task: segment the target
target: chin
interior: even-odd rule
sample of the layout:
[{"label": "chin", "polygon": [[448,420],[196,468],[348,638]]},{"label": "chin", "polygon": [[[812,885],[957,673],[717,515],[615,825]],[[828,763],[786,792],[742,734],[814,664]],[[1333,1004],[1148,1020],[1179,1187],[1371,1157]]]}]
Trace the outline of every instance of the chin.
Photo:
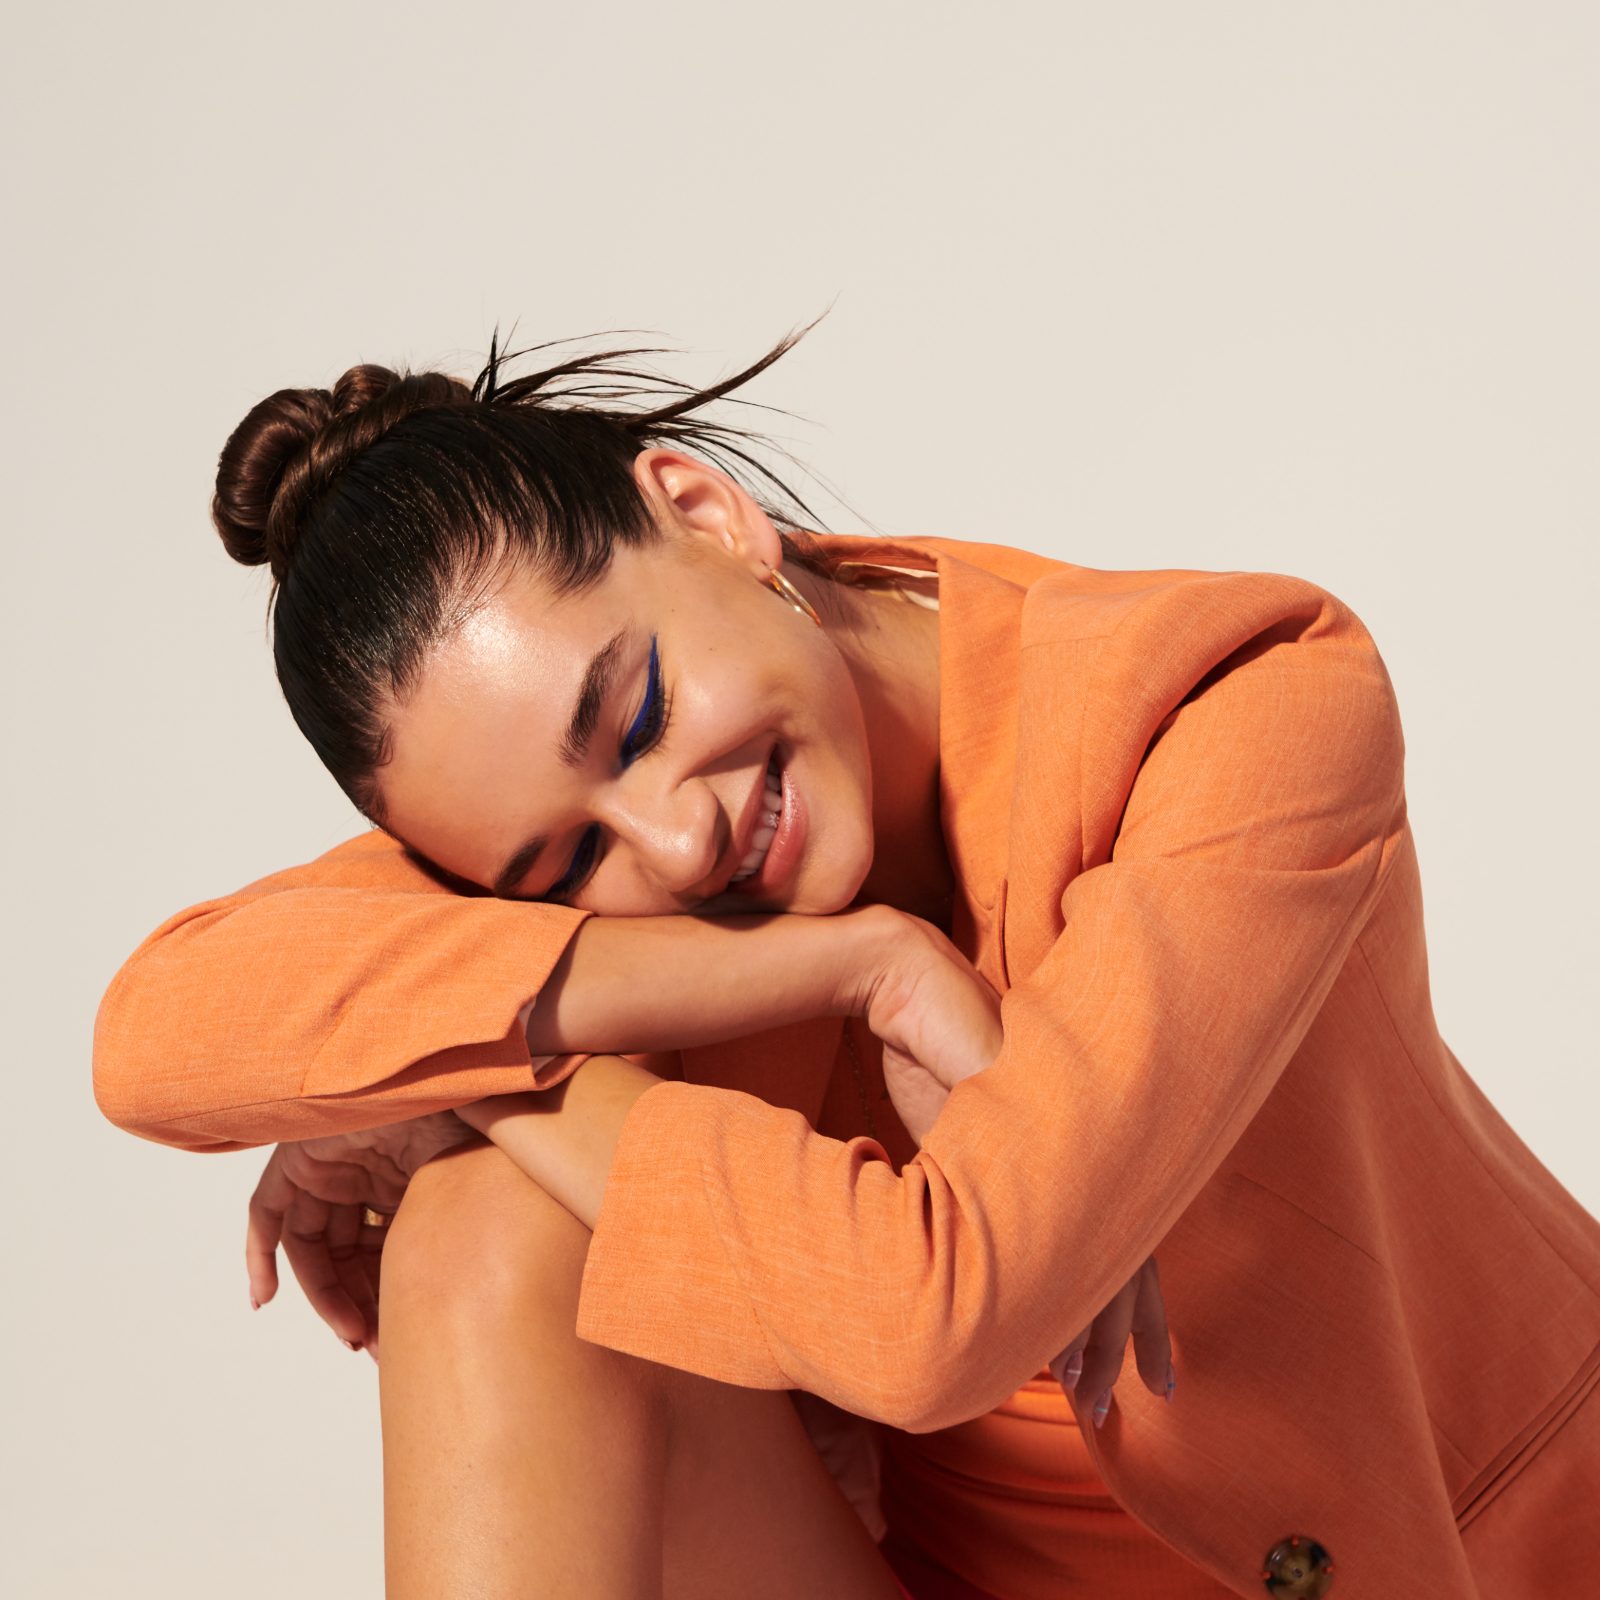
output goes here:
[{"label": "chin", "polygon": [[816,914],[830,914],[847,909],[855,904],[869,875],[873,858],[870,842],[856,873],[851,874],[847,882],[840,883],[829,898],[832,902]]}]

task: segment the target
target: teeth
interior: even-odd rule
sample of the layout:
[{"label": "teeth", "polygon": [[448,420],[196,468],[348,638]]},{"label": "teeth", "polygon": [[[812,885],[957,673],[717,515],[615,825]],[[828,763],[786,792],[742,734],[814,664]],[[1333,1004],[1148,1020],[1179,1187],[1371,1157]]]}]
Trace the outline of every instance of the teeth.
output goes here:
[{"label": "teeth", "polygon": [[765,793],[766,807],[752,838],[751,848],[730,880],[730,884],[736,884],[753,875],[761,866],[781,819],[782,799],[781,781],[772,771],[777,762],[775,755],[767,770]]}]

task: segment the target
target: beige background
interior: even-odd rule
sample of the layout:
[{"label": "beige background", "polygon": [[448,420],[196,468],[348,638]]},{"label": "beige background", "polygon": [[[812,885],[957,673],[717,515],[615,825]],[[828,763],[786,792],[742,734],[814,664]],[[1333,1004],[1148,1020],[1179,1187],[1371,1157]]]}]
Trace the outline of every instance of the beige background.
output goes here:
[{"label": "beige background", "polygon": [[772,428],[862,515],[813,499],[831,528],[1009,541],[1098,567],[1260,568],[1311,577],[1348,601],[1375,633],[1401,697],[1439,1024],[1456,1053],[1540,1156],[1591,1210],[1600,1209],[1594,995],[1597,232],[1600,31],[1592,4],[1456,3],[873,4],[602,6],[109,5],[102,2],[13,18],[4,67],[8,344],[4,655],[9,1132],[5,1147],[3,1592],[21,1597],[378,1596],[382,1589],[376,1371],[313,1318],[294,1287],[252,1315],[241,1262],[244,1205],[262,1156],[197,1157],[134,1140],[100,1120],[90,1098],[90,1023],[119,961],[170,911],[326,849],[359,826],[283,709],[264,636],[265,578],[229,563],[206,519],[216,451],[250,403],[280,385],[325,384],[359,358],[477,369],[496,318],[526,342],[617,328],[659,329],[657,367],[698,383],[724,376],[833,303],[823,324],[747,392],[797,420],[730,405],[723,418]]}]

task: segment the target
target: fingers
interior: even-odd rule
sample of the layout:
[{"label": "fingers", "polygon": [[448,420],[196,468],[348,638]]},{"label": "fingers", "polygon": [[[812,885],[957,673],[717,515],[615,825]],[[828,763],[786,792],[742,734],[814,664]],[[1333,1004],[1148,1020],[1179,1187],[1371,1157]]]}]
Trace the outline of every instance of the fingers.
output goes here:
[{"label": "fingers", "polygon": [[[331,1250],[328,1230],[334,1207],[302,1190],[296,1190],[285,1213],[282,1243],[294,1274],[312,1307],[344,1342],[359,1349],[367,1334],[366,1320],[345,1284],[343,1262],[336,1263]],[[359,1227],[359,1209],[354,1213]]]},{"label": "fingers", "polygon": [[1136,1278],[1137,1289],[1132,1326],[1136,1363],[1142,1380],[1152,1393],[1169,1401],[1175,1384],[1175,1375],[1171,1362],[1171,1348],[1163,1297],[1160,1288],[1156,1260],[1153,1256],[1147,1259]]},{"label": "fingers", "polygon": [[1128,1281],[1108,1305],[1094,1318],[1084,1350],[1082,1372],[1076,1391],[1091,1407],[1095,1427],[1102,1426],[1111,1404],[1111,1389],[1120,1374],[1133,1320],[1139,1280],[1138,1275]]},{"label": "fingers", "polygon": [[1049,1364],[1049,1369],[1070,1395],[1080,1380],[1083,1361],[1083,1351],[1087,1343],[1093,1324],[1082,1330]]},{"label": "fingers", "polygon": [[256,1309],[272,1300],[277,1288],[276,1250],[281,1235],[284,1214],[295,1190],[283,1172],[280,1146],[273,1152],[249,1201],[245,1255],[251,1302]]},{"label": "fingers", "polygon": [[331,1208],[325,1233],[328,1254],[335,1276],[359,1314],[363,1332],[354,1341],[363,1346],[376,1326],[376,1297],[366,1272],[364,1256],[360,1246],[361,1236],[370,1230],[363,1222],[363,1207],[355,1205],[339,1205]]},{"label": "fingers", "polygon": [[304,1189],[330,1204],[372,1203],[376,1186],[373,1173],[364,1166],[312,1154],[305,1143],[281,1145],[283,1170],[296,1187]]},{"label": "fingers", "polygon": [[369,1329],[364,1347],[375,1362],[379,1359],[380,1291],[382,1251],[387,1237],[387,1226],[361,1226],[358,1247],[358,1256],[370,1295]]},{"label": "fingers", "polygon": [[379,1205],[391,1194],[396,1204],[404,1183],[378,1179],[357,1165],[310,1157],[304,1147],[293,1143],[276,1146],[249,1201],[245,1252],[251,1302],[257,1309],[274,1297],[278,1286],[276,1254],[280,1244],[313,1309],[351,1349],[368,1348],[376,1359],[379,1269],[384,1229],[363,1224],[364,1207],[376,1189]]},{"label": "fingers", "polygon": [[1081,1392],[1090,1404],[1095,1426],[1101,1426],[1110,1408],[1113,1387],[1122,1371],[1128,1338],[1133,1337],[1136,1364],[1142,1380],[1152,1393],[1170,1401],[1175,1385],[1169,1333],[1156,1261],[1153,1255],[1086,1329],[1079,1333],[1048,1365],[1051,1372],[1069,1394]]}]

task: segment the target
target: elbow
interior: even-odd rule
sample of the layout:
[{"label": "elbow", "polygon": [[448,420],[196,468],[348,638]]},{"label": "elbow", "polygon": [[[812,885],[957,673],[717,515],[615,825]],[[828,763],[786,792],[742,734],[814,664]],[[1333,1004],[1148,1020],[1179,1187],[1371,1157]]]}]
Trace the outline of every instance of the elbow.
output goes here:
[{"label": "elbow", "polygon": [[856,1396],[856,1403],[845,1401],[847,1407],[899,1431],[913,1433],[935,1431],[929,1420],[940,1412],[939,1386],[914,1369],[896,1370],[890,1380],[874,1385],[871,1391]]},{"label": "elbow", "polygon": [[92,1062],[92,1093],[97,1108],[108,1121],[128,1131],[139,1133],[151,1122],[160,1119],[158,1107],[153,1106],[129,1043],[134,1033],[124,990],[123,974],[119,973],[101,1000],[93,1025]]},{"label": "elbow", "polygon": [[924,1434],[943,1430],[987,1414],[1021,1387],[1029,1375],[999,1378],[973,1365],[958,1371],[904,1382],[879,1398],[872,1411],[877,1420],[908,1434]]},{"label": "elbow", "polygon": [[899,1392],[891,1402],[882,1407],[877,1419],[896,1430],[910,1434],[932,1433],[982,1415],[983,1411],[955,1404],[951,1393],[929,1385],[921,1385]]},{"label": "elbow", "polygon": [[101,1000],[94,1020],[92,1046],[92,1090],[95,1104],[108,1121],[127,1132],[163,1143],[176,1142],[170,1126],[183,1109],[171,1101],[172,1072],[162,1070],[160,1059],[152,1059],[147,1042],[150,1036],[140,1001],[140,988],[129,973],[134,964],[131,960],[116,974]]},{"label": "elbow", "polygon": [[1038,1363],[1019,1371],[1015,1361],[997,1363],[994,1356],[1011,1344],[983,1317],[964,1332],[945,1315],[925,1324],[929,1331],[919,1334],[909,1328],[878,1342],[878,1349],[890,1356],[880,1367],[872,1395],[859,1397],[868,1403],[868,1415],[900,1431],[916,1435],[934,1432],[983,1416],[1018,1390],[1038,1369]]},{"label": "elbow", "polygon": [[211,924],[210,907],[204,904],[179,913],[157,928],[126,958],[105,989],[94,1017],[91,1052],[92,1095],[99,1112],[112,1124],[139,1137],[176,1148],[208,1151],[240,1149],[263,1140],[251,1137],[238,1117],[220,1115],[269,1101],[271,1084],[240,1083],[232,1064],[233,1044],[228,1018],[214,1014],[212,996],[218,982],[209,965],[196,966],[189,936]]},{"label": "elbow", "polygon": [[122,1069],[126,1057],[122,1045],[128,1036],[127,976],[132,962],[131,957],[116,973],[102,996],[94,1017],[92,1035],[92,1078],[94,1099],[103,1116],[120,1126],[128,1105],[129,1081]]}]

